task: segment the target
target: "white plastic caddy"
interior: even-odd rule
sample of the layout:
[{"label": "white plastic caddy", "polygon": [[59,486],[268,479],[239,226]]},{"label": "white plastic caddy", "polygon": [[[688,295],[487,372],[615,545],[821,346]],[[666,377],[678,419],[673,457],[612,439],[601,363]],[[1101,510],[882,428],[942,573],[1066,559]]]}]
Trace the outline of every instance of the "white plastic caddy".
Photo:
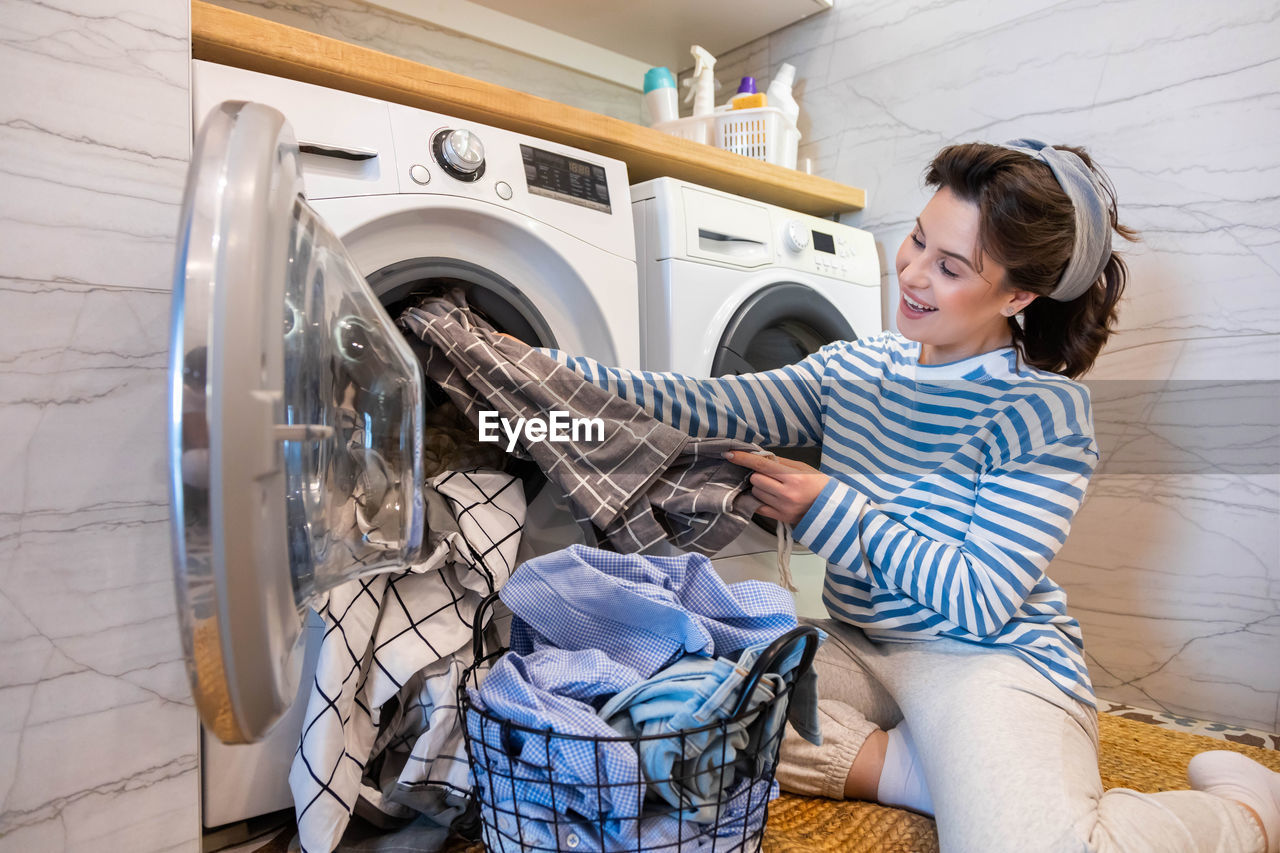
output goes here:
[{"label": "white plastic caddy", "polygon": [[780,108],[766,107],[737,110],[721,108],[711,115],[689,117],[653,124],[654,128],[681,138],[708,144],[748,157],[795,169],[800,132]]}]

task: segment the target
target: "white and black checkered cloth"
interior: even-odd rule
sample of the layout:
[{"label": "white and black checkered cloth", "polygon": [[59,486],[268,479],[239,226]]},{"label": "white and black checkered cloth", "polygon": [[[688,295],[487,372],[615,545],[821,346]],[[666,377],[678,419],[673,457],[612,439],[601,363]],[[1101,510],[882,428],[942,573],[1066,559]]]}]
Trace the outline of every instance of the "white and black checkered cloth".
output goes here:
[{"label": "white and black checkered cloth", "polygon": [[[479,600],[503,585],[514,568],[525,515],[525,498],[520,480],[499,471],[482,470],[446,473],[432,479],[425,490],[428,530],[420,561],[405,571],[373,574],[332,589],[319,612],[327,623],[306,712],[301,741],[290,774],[302,850],[312,853],[335,850],[359,798],[390,817],[433,811],[447,819],[469,787],[468,768],[456,705],[456,688],[463,669],[472,661],[472,625]],[[366,778],[366,768],[375,754],[382,758],[377,779]]]},{"label": "white and black checkered cloth", "polygon": [[656,420],[638,406],[592,384],[543,353],[509,337],[499,335],[467,308],[460,290],[447,295],[427,297],[400,317],[400,325],[430,345],[424,371],[478,427],[481,411],[494,411],[514,424],[518,418],[547,418],[551,410],[565,412],[572,418],[599,418],[604,422],[603,441],[535,442],[520,446],[567,497],[580,521],[621,552],[637,552],[666,539],[685,551],[714,554],[739,536],[762,503],[749,492],[749,470],[726,462],[722,455],[728,450],[759,451],[759,446],[732,439],[692,437]]}]

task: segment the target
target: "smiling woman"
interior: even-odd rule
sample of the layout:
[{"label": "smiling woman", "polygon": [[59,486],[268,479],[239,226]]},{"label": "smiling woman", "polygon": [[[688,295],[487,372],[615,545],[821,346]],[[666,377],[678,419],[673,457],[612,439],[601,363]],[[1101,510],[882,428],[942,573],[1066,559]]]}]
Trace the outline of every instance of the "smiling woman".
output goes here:
[{"label": "smiling woman", "polygon": [[1018,140],[1002,146],[968,144],[945,147],[930,164],[925,182],[938,188],[898,253],[896,265],[903,296],[897,317],[904,336],[921,342],[921,364],[939,364],[1013,344],[1030,366],[1076,378],[1088,371],[1112,331],[1128,272],[1121,257],[1111,251],[1111,232],[1134,241],[1137,233],[1119,224],[1113,188],[1084,149],[1048,146],[1035,140]]},{"label": "smiling woman", "polygon": [[788,732],[777,777],[784,788],[804,794],[870,799],[935,815],[942,849],[962,851],[1271,851],[1280,843],[1280,776],[1245,760],[1207,753],[1192,764],[1193,790],[1149,794],[1103,789],[1097,764],[1097,715],[1079,622],[1068,613],[1066,593],[1046,573],[1070,531],[1098,459],[1088,389],[1072,379],[1088,371],[1111,330],[1127,273],[1110,240],[1136,236],[1119,225],[1111,186],[1083,150],[1020,140],[1006,145],[971,144],[947,147],[932,161],[925,180],[936,189],[896,258],[903,295],[897,312],[902,333],[833,343],[794,365],[761,373],[710,379],[626,371],[555,353],[578,373],[691,434],[740,439],[768,447],[821,446],[820,467],[735,452],[731,461],[752,469],[751,486],[765,516],[794,525],[794,539],[827,560],[822,599],[832,618],[818,623],[830,637],[815,661],[821,695],[822,745],[815,746]]},{"label": "smiling woman", "polygon": [[946,186],[936,193],[916,220],[916,227],[898,250],[896,265],[901,293],[897,323],[904,336],[921,342],[920,363],[934,365],[958,361],[1011,344],[1011,333],[1004,319],[1023,309],[1036,295],[1028,291],[1014,291],[1004,288],[1005,268],[978,250],[979,214],[977,206],[958,197]]}]

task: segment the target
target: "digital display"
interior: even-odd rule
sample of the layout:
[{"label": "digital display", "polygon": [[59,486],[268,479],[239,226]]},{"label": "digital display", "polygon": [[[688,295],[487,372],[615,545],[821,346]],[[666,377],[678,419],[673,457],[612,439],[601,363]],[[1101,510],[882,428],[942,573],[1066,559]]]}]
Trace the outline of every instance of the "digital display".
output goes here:
[{"label": "digital display", "polygon": [[607,213],[611,212],[606,170],[601,166],[522,144],[521,149],[527,187],[530,194],[557,199]]},{"label": "digital display", "polygon": [[834,239],[831,235],[815,231],[812,232],[814,250],[835,255]]}]

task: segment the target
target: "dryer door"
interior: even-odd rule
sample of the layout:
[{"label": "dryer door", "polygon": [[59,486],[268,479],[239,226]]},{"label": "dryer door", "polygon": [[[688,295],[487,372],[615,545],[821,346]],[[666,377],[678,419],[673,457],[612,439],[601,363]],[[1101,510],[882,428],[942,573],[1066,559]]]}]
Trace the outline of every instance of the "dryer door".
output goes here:
[{"label": "dryer door", "polygon": [[740,307],[729,323],[717,349],[711,372],[711,376],[736,375],[770,370],[794,364],[832,341],[854,339],[856,335],[850,323],[836,306],[810,287],[792,282],[771,285],[761,289]]},{"label": "dryer door", "polygon": [[296,696],[303,619],[310,602],[334,586],[368,571],[411,563],[423,536],[421,445],[422,376],[420,366],[331,231],[303,199],[298,147],[281,113],[259,104],[227,101],[209,115],[197,138],[187,183],[176,263],[171,333],[169,450],[173,554],[179,614],[193,695],[205,726],[225,742],[249,742],[263,737]]},{"label": "dryer door", "polygon": [[[772,370],[796,363],[832,341],[855,339],[855,331],[839,309],[814,289],[795,282],[786,282],[764,287],[742,305],[729,323],[717,349],[712,368],[711,376],[736,375]],[[821,460],[821,447],[811,448],[773,448],[779,455],[818,467]],[[774,531],[775,523],[757,518],[757,525],[769,532]],[[748,542],[731,547],[730,551],[752,547]]]}]

